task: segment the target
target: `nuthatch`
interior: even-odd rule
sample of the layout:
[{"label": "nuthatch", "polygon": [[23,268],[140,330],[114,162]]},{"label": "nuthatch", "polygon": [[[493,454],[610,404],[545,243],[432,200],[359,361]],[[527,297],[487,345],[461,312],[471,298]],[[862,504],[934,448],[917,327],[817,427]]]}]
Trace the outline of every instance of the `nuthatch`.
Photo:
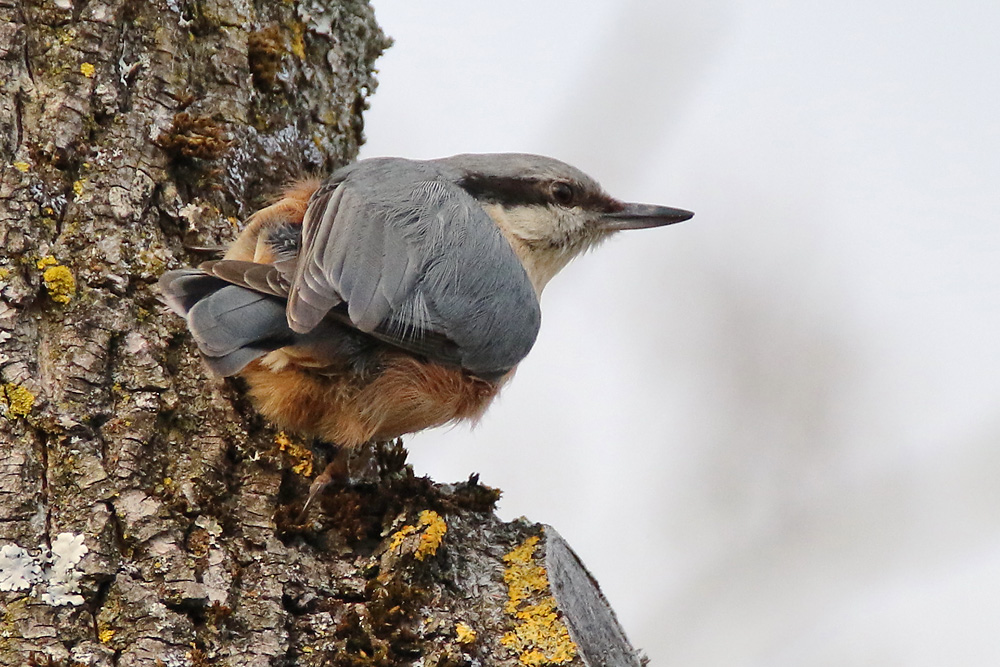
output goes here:
[{"label": "nuthatch", "polygon": [[391,438],[455,420],[479,417],[533,345],[540,325],[539,297],[547,282],[574,257],[618,231],[662,226],[686,220],[694,214],[674,208],[622,202],[606,194],[596,182],[573,167],[551,158],[521,154],[472,154],[427,161],[387,158],[369,159],[344,167],[322,182],[308,180],[286,190],[282,199],[253,215],[222,259],[163,274],[159,284],[169,306],[185,320],[209,368],[220,376],[242,375],[260,412],[282,427],[348,447]]}]

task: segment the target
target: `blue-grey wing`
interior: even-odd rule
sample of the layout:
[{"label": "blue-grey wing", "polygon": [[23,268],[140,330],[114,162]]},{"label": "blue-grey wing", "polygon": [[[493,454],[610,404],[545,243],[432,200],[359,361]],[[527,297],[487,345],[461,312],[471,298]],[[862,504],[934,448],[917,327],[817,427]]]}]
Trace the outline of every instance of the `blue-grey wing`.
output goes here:
[{"label": "blue-grey wing", "polygon": [[485,376],[502,374],[518,363],[533,346],[541,319],[536,294],[518,258],[493,221],[469,194],[442,176],[432,164],[395,159],[362,161],[337,174],[314,195],[303,221],[302,244],[289,295],[287,314],[289,326],[300,333],[311,330],[335,308],[345,309],[353,326],[391,343],[443,363],[458,365]]}]

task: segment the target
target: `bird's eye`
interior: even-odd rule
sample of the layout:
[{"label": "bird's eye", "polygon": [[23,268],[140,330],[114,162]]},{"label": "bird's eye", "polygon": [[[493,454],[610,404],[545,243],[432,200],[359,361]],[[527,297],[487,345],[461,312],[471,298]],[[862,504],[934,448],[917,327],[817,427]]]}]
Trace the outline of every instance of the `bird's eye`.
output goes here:
[{"label": "bird's eye", "polygon": [[575,193],[573,187],[568,183],[559,181],[552,184],[551,191],[552,197],[556,203],[562,206],[569,206],[572,204],[575,197]]}]

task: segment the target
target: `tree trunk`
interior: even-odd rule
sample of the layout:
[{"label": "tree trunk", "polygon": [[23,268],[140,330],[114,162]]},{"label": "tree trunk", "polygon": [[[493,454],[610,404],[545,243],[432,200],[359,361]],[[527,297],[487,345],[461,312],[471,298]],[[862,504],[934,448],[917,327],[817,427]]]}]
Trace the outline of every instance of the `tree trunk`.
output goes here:
[{"label": "tree trunk", "polygon": [[[248,406],[238,382],[213,379],[202,366],[181,321],[159,304],[154,282],[165,269],[200,262],[199,248],[230,241],[242,220],[292,177],[325,173],[357,156],[366,98],[374,89],[373,62],[388,44],[366,2],[323,0],[230,2],[226,0],[0,0],[0,408],[0,665],[393,665],[638,664],[589,577],[555,533],[525,522],[501,523],[491,512],[499,493],[475,481],[444,487],[414,476],[398,442],[360,453],[363,482],[329,491],[303,525],[295,522],[310,482],[329,450],[274,431]],[[588,649],[588,640],[606,631],[619,634]]]}]

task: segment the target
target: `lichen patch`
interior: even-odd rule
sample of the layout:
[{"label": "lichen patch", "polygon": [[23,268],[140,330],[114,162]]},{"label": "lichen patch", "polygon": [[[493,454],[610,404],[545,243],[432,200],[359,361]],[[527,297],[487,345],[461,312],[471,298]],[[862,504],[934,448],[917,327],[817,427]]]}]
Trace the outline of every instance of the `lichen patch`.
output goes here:
[{"label": "lichen patch", "polygon": [[76,291],[76,282],[72,273],[67,267],[60,265],[46,269],[43,273],[43,280],[51,299],[57,303],[66,304],[70,302]]},{"label": "lichen patch", "polygon": [[408,525],[395,532],[390,539],[389,550],[395,550],[401,547],[409,536],[419,534],[419,538],[413,551],[414,557],[418,560],[422,561],[435,554],[442,543],[447,530],[447,523],[438,513],[432,510],[424,510],[419,514],[417,525]]},{"label": "lichen patch", "polygon": [[457,622],[455,628],[455,633],[457,641],[461,644],[470,644],[476,641],[477,637],[476,631],[469,625],[463,622]]},{"label": "lichen patch", "polygon": [[42,591],[38,597],[43,603],[53,606],[77,606],[83,604],[84,598],[79,593],[79,583],[82,573],[77,567],[89,550],[82,535],[63,531],[54,538],[48,553],[35,554],[15,544],[6,544],[0,548],[0,591],[19,591],[41,587]]},{"label": "lichen patch", "polygon": [[577,649],[560,617],[555,600],[551,595],[545,568],[537,563],[535,552],[539,539],[538,535],[530,537],[503,557],[505,563],[504,580],[508,588],[508,600],[504,609],[513,617],[514,627],[501,638],[501,643],[518,654],[518,659],[522,664],[535,667],[570,663],[576,655]]},{"label": "lichen patch", "polygon": [[312,475],[313,469],[313,453],[308,447],[296,442],[283,431],[280,431],[275,437],[275,442],[278,446],[279,450],[287,455],[292,461],[291,470],[296,474],[308,477]]},{"label": "lichen patch", "polygon": [[48,255],[36,261],[36,267],[43,271],[42,278],[51,299],[56,302],[64,305],[69,303],[76,292],[76,281],[70,269],[62,265],[52,256]]},{"label": "lichen patch", "polygon": [[0,388],[0,407],[5,408],[4,413],[7,418],[14,419],[21,417],[25,417],[30,413],[35,401],[35,396],[27,389],[19,385],[12,383],[5,383]]}]

